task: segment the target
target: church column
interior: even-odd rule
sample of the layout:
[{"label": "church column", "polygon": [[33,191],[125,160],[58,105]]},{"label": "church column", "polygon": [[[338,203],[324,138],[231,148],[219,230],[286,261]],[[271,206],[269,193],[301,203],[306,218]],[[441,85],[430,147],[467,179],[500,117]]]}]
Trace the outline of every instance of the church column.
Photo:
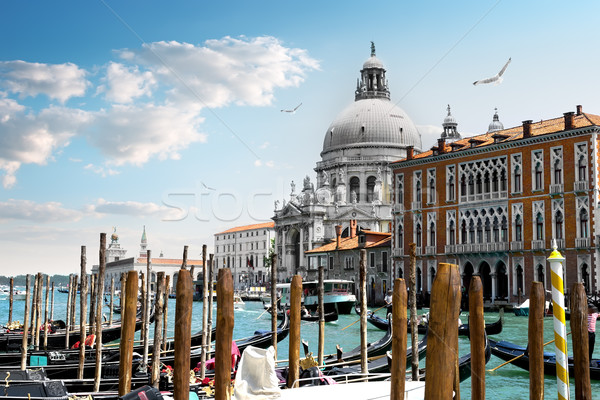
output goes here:
[{"label": "church column", "polygon": [[492,284],[492,297],[491,301],[493,305],[495,303],[496,295],[497,277],[497,275],[495,272],[491,274]]}]

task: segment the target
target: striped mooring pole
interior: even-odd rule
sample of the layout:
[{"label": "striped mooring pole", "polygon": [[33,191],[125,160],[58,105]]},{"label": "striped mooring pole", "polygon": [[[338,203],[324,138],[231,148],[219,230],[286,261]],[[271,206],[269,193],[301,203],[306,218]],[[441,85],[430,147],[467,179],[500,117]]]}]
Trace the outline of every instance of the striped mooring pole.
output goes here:
[{"label": "striped mooring pole", "polygon": [[557,249],[556,241],[553,239],[552,245],[553,251],[547,260],[550,264],[551,270],[553,313],[554,331],[556,355],[557,388],[559,400],[569,400],[569,384],[567,350],[567,338],[565,318],[563,273],[563,263],[565,259]]}]

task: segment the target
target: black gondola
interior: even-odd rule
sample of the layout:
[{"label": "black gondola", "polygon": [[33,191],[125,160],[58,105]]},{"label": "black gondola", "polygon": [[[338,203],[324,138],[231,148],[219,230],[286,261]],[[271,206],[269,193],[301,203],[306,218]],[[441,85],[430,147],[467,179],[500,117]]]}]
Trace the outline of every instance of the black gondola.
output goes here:
[{"label": "black gondola", "polygon": [[[529,359],[526,346],[524,347],[505,341],[498,341],[490,340],[491,346],[491,353],[505,361],[511,361],[512,364],[525,370],[529,371]],[[555,353],[549,352],[544,352],[544,374],[549,375],[556,376],[556,358]],[[594,380],[600,380],[600,359],[593,359],[590,363],[590,378]],[[569,374],[574,375],[574,368],[573,357],[568,357]],[[519,359],[515,357],[520,356]]]},{"label": "black gondola", "polygon": [[[318,322],[320,317],[319,313],[314,313],[316,314],[301,315],[301,320],[311,322]],[[338,319],[338,315],[337,311],[333,311],[325,314],[324,317],[324,321],[326,322],[330,322],[337,321]]]}]

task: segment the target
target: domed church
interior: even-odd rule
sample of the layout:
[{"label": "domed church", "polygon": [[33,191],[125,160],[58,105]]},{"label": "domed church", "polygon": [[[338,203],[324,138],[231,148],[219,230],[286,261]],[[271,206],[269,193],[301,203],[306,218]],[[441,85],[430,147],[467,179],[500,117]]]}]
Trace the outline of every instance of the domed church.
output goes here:
[{"label": "domed church", "polygon": [[[363,64],[354,94],[354,102],[344,109],[333,121],[325,132],[321,160],[315,167],[316,179],[306,176],[300,186],[291,181],[289,198],[275,201],[275,220],[277,262],[280,282],[298,273],[306,279],[316,279],[318,265],[310,265],[305,252],[331,242],[337,238],[335,226],[342,225],[341,237],[355,236],[358,231],[390,232],[392,217],[392,173],[389,167],[390,163],[406,157],[408,151],[421,152],[421,136],[409,116],[391,100],[386,71],[382,62],[376,56],[375,47],[372,41],[370,57]],[[340,278],[333,266],[329,266],[328,279]]]}]

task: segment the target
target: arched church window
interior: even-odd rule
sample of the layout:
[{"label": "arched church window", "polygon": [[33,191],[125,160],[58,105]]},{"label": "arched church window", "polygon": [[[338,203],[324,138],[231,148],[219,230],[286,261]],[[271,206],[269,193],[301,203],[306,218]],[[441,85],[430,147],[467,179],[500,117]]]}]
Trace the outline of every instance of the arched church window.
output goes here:
[{"label": "arched church window", "polygon": [[374,191],[375,187],[376,177],[370,175],[367,179],[367,202],[372,203],[375,199]]},{"label": "arched church window", "polygon": [[357,177],[352,177],[350,180],[350,194],[355,193],[357,201],[358,203],[360,200],[360,179]]}]

